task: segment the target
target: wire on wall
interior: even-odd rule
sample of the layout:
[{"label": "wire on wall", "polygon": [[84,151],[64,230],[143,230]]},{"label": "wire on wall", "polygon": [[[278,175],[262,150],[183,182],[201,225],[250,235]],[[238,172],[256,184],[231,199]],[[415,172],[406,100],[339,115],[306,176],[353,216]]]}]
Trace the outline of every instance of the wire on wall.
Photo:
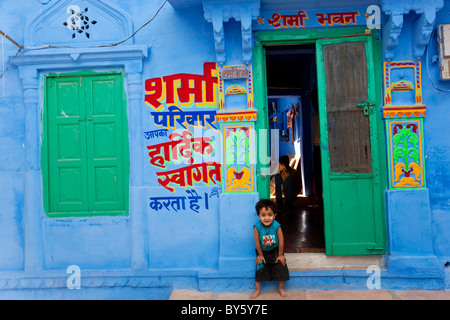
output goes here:
[{"label": "wire on wall", "polygon": [[69,46],[65,45],[59,46],[49,44],[36,47],[26,47],[20,44],[0,29],[0,35],[2,36],[19,48],[17,52],[13,58],[9,62],[7,67],[5,67],[0,76],[0,80],[2,78],[9,67],[22,50],[38,50],[48,48],[71,48],[75,49],[82,48],[97,48],[114,47],[119,45],[127,41],[132,38],[143,28],[153,21],[166,4],[168,0],[165,0],[155,13],[152,18],[151,18],[134,32],[133,34],[126,38],[116,43],[106,45],[88,46]]},{"label": "wire on wall", "polygon": [[21,47],[16,53],[14,57],[11,59],[6,67],[3,67],[3,70],[1,76],[0,74],[0,79],[2,79],[4,75],[9,68],[12,63],[13,63],[15,59],[19,54],[22,50]]}]

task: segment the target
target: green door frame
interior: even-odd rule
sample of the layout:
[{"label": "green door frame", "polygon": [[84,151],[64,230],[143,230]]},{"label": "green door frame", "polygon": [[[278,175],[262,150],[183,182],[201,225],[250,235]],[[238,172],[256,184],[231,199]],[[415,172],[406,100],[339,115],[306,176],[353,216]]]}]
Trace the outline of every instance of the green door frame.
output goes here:
[{"label": "green door frame", "polygon": [[[359,36],[363,35],[372,37],[373,51],[373,66],[381,66],[381,51],[380,42],[376,34],[368,34],[366,28],[356,28],[325,29],[303,30],[263,31],[255,34],[255,43],[253,51],[254,94],[255,104],[259,115],[263,115],[268,114],[267,85],[266,63],[264,46],[279,45],[315,44],[318,40]],[[261,134],[259,135],[258,150],[257,185],[260,197],[270,199],[270,163],[265,163],[262,159],[269,158],[270,154],[268,117],[259,116],[255,128],[260,133],[266,131],[265,142],[262,138]],[[377,119],[376,133],[379,153],[376,156],[379,163],[379,182],[379,189],[375,191],[377,194],[377,198],[383,201],[380,205],[384,209],[384,191],[386,190],[386,166],[385,143],[383,127],[380,115]],[[381,106],[381,73],[369,67],[369,72],[373,72],[375,87],[372,91],[375,92],[375,106]],[[385,219],[381,222],[384,239],[386,238]],[[372,253],[382,253],[380,251]]]},{"label": "green door frame", "polygon": [[[99,73],[87,70],[78,72],[58,74],[50,73],[43,78],[43,98],[44,100],[42,112],[42,136],[41,159],[41,164],[43,180],[44,202],[43,200],[45,214],[49,217],[62,217],[85,216],[106,216],[129,215],[129,179],[130,169],[128,132],[127,109],[127,102],[123,86],[124,82],[124,74],[117,71],[103,72]],[[48,96],[47,79],[69,77],[103,77],[118,76],[117,87],[120,92],[116,92],[115,98],[118,100],[118,104],[122,106],[119,117],[122,117],[121,129],[122,139],[122,154],[121,152],[123,171],[121,178],[123,182],[123,193],[119,196],[122,202],[122,209],[118,210],[114,209],[109,209],[97,211],[64,212],[50,212],[50,207],[49,178],[49,145],[48,140],[49,134],[47,109],[49,101]]]}]

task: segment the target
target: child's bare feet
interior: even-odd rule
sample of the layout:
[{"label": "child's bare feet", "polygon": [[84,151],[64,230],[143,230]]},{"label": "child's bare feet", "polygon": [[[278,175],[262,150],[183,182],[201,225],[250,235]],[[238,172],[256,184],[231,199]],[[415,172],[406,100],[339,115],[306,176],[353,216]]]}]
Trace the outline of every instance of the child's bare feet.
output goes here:
[{"label": "child's bare feet", "polygon": [[260,294],[260,290],[258,289],[254,291],[250,297],[252,299],[256,299]]},{"label": "child's bare feet", "polygon": [[281,297],[286,297],[288,295],[286,291],[284,289],[284,281],[280,281],[279,283],[279,287],[278,290]]},{"label": "child's bare feet", "polygon": [[251,294],[250,298],[252,299],[256,299],[260,294],[261,286],[261,282],[255,281],[255,291]]},{"label": "child's bare feet", "polygon": [[283,288],[279,288],[279,293],[281,297],[285,297],[289,295],[288,294]]}]

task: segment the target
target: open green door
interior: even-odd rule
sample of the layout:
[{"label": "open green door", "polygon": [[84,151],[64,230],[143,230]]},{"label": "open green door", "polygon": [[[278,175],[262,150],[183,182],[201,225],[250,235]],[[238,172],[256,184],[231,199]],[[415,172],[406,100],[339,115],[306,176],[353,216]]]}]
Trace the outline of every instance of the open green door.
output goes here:
[{"label": "open green door", "polygon": [[326,255],[335,255],[382,254],[385,250],[384,209],[382,194],[380,190],[380,161],[377,137],[377,122],[380,114],[375,111],[376,99],[374,61],[371,35],[319,40],[316,43],[316,52],[318,73],[319,111],[322,158]]}]

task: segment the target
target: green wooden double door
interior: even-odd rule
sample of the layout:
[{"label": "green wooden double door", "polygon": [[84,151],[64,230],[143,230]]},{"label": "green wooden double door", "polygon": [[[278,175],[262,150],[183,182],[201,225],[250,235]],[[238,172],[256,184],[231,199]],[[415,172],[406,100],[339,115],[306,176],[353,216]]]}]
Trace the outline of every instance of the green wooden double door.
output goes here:
[{"label": "green wooden double door", "polygon": [[128,189],[129,167],[127,123],[122,74],[115,73],[99,74],[82,73],[74,75],[50,76],[45,78],[45,98],[43,120],[42,164],[44,187],[44,205],[46,213],[51,216],[125,215],[128,211]]},{"label": "green wooden double door", "polygon": [[[363,30],[362,35],[338,34],[333,38],[328,32],[326,39],[323,35],[286,33],[278,36],[260,34],[261,42],[257,44],[255,72],[260,72],[260,81],[264,82],[264,62],[264,45],[314,43],[316,47],[317,80],[318,84],[321,152],[323,187],[326,255],[337,255],[381,254],[385,252],[386,242],[384,203],[385,176],[383,149],[383,131],[380,114],[374,107],[380,105],[379,78],[381,67],[376,54],[379,45],[371,35],[365,35]],[[267,188],[262,181],[260,192],[262,197]],[[260,88],[260,92],[264,92],[264,88]]]}]

